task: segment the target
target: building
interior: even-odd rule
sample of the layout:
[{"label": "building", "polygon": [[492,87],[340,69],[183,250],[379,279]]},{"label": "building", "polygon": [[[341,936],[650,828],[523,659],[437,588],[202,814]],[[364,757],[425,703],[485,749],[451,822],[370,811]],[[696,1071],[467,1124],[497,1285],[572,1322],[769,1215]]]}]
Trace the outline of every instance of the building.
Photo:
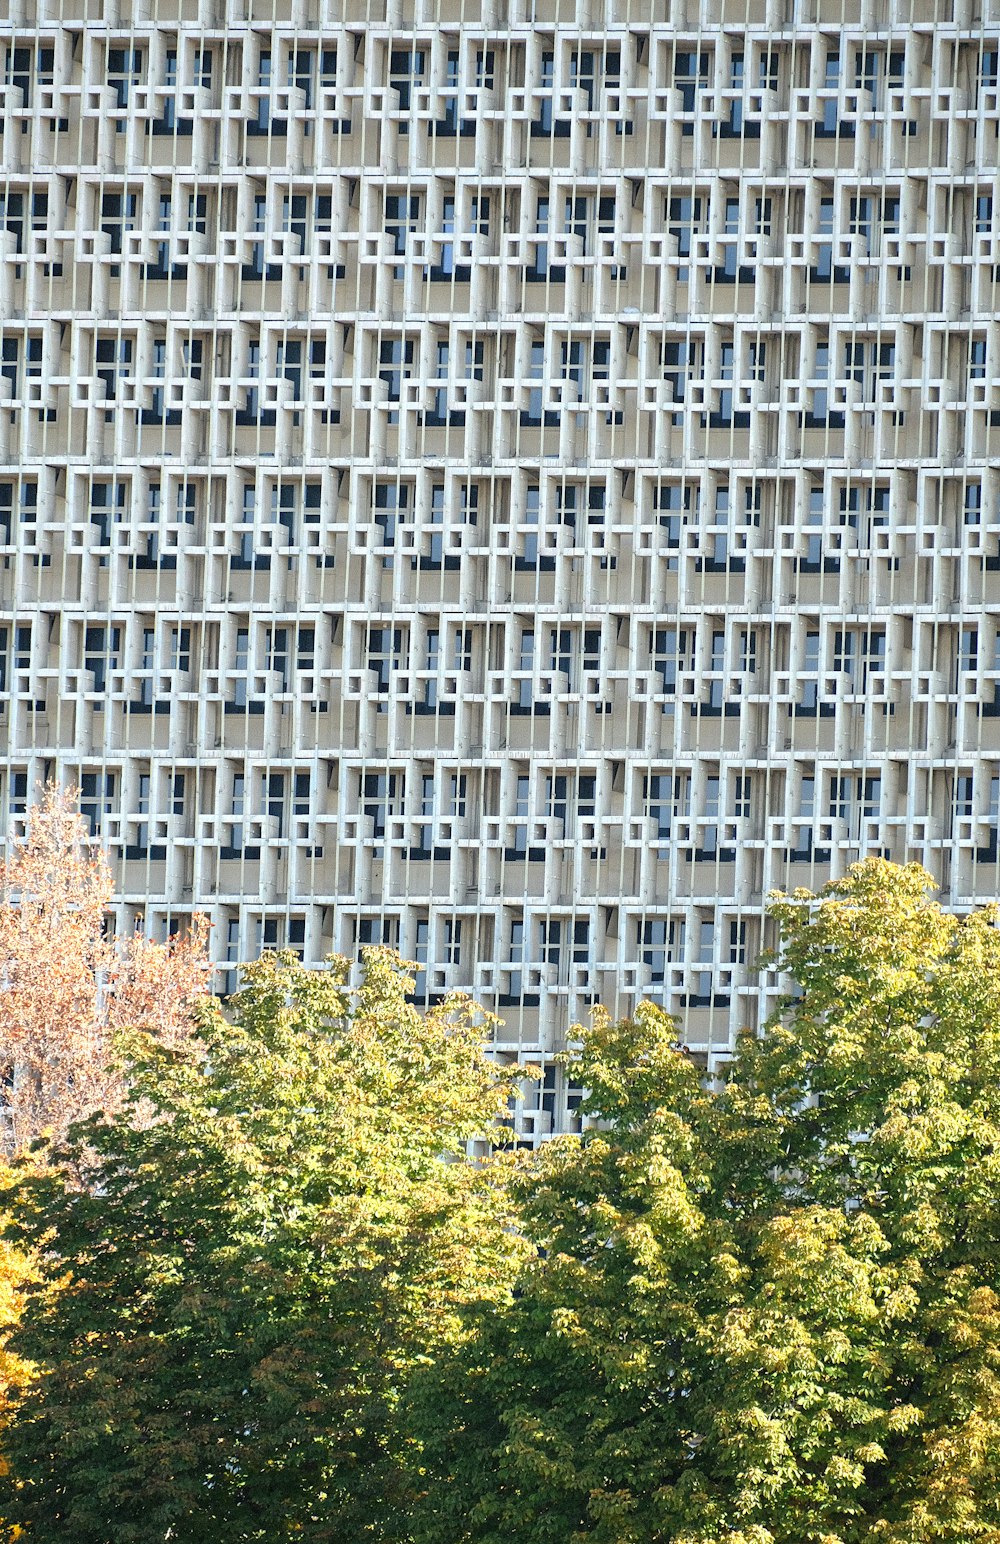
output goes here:
[{"label": "building", "polygon": [[420,963],[421,993],[467,985],[504,1017],[497,1048],[541,1059],[546,1073],[521,1118],[527,1139],[547,1132],[574,1103],[550,1055],[595,997],[622,1011],[644,994],[669,1003],[692,1049],[717,1061],[741,1024],[758,1024],[777,983],[753,974],[768,889],[821,882],[863,853],[925,862],[957,909],[997,896],[1000,805],[1000,3],[996,0],[478,0],[268,0],[14,0],[5,24],[0,190],[0,696],[3,812],[22,813],[36,781],[56,774],[81,785],[85,811],[117,861],[124,915],[158,934],[207,909],[223,965],[284,944],[313,959],[383,939]]}]

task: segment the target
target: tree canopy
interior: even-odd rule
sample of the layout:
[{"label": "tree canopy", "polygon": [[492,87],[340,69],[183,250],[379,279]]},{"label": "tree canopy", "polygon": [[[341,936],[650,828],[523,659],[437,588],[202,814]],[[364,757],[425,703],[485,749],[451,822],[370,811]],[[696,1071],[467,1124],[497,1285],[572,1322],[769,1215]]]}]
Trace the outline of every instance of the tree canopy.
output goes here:
[{"label": "tree canopy", "polygon": [[479,1311],[457,1357],[430,1368],[414,1405],[431,1476],[414,1529],[421,1544],[548,1544],[877,1544],[1000,1539],[1000,990],[1000,934],[994,909],[960,921],[931,902],[926,872],[869,860],[821,892],[775,898],[781,965],[799,985],[761,1038],[743,1038],[722,1086],[709,1090],[675,1044],[671,1022],[651,1005],[619,1025],[600,1014],[573,1059],[573,1076],[588,1087],[589,1132],[549,1143],[515,1181],[523,1231],[535,1248],[503,1313]]},{"label": "tree canopy", "polygon": [[620,1022],[599,1011],[566,1058],[586,1092],[583,1135],[556,1137],[534,1153],[470,1160],[468,1142],[497,1137],[511,1083],[487,1055],[488,1024],[464,998],[422,1015],[410,1004],[402,965],[387,951],[368,951],[361,990],[349,991],[346,962],[313,973],[285,954],[249,967],[228,1021],[216,1006],[201,1010],[202,1060],[140,1033],[126,1042],[135,1085],[116,1115],[74,1127],[44,1175],[24,1169],[10,1197],[10,1240],[39,1273],[7,1349],[39,1369],[6,1436],[11,1475],[0,1479],[0,1512],[35,1536],[107,1544],[213,1544],[266,1539],[451,1544],[1000,1544],[1000,929],[995,908],[959,920],[933,902],[926,872],[871,859],[821,891],[774,897],[779,967],[797,984],[760,1035],[744,1035],[723,1075],[709,1080],[678,1044],[675,1023],[652,1003]]},{"label": "tree canopy", "polygon": [[[312,972],[287,953],[248,966],[228,1019],[214,1003],[200,1012],[203,1059],[187,1058],[152,1036],[133,1036],[127,1047],[132,1078],[118,1119],[86,1121],[52,1152],[53,1173],[25,1175],[17,1193],[20,1241],[45,1248],[51,1274],[69,1277],[57,1296],[34,1300],[16,1339],[40,1367],[7,1440],[16,1483],[9,1487],[8,1510],[34,1536],[106,1544],[155,1539],[192,1541],[405,1538],[405,1452],[394,1411],[406,1369],[449,1344],[458,1307],[472,1290],[501,1293],[518,1250],[505,1235],[489,1166],[463,1161],[467,1142],[489,1137],[508,1100],[508,1078],[485,1056],[483,1016],[461,998],[423,1015],[405,1000],[411,983],[387,951],[367,951],[360,990],[348,991],[346,961]],[[66,1166],[82,1183],[66,1184],[57,1170]]]}]

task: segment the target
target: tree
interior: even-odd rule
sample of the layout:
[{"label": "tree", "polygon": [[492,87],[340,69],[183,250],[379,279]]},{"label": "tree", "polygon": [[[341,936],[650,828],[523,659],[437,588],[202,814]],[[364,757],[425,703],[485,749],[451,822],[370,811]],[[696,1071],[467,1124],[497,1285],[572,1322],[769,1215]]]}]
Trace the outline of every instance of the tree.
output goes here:
[{"label": "tree", "polygon": [[[1,1450],[7,1431],[13,1421],[34,1373],[33,1365],[13,1350],[10,1344],[11,1336],[21,1318],[28,1286],[38,1290],[43,1279],[34,1259],[6,1238],[0,1238],[0,1475],[9,1476],[11,1470]],[[10,1544],[22,1536],[22,1530],[0,1517],[0,1540]],[[0,1168],[0,1192],[6,1194],[13,1182],[9,1167],[3,1164]],[[6,1227],[11,1221],[5,1209],[0,1214],[0,1227]]]},{"label": "tree", "polygon": [[744,1037],[723,1087],[705,1089],[662,1012],[648,1004],[619,1025],[599,1014],[572,1061],[593,1129],[549,1143],[517,1181],[524,1230],[535,1249],[505,1304],[472,1308],[454,1356],[421,1372],[410,1402],[429,1480],[413,1521],[419,1544],[668,1544],[997,1544],[1000,1534],[1000,934],[995,907],[959,921],[931,902],[926,872],[872,859],[821,891],[775,898],[780,964],[799,984],[760,1038]]},{"label": "tree", "polygon": [[169,1045],[179,1045],[191,1035],[194,1007],[205,992],[209,968],[206,958],[207,927],[203,918],[194,918],[190,933],[166,946],[137,935],[126,940],[106,938],[104,929],[114,889],[107,859],[88,837],[73,795],[50,786],[29,813],[27,840],[13,843],[8,857],[0,865],[0,959],[4,960],[0,1008],[0,1066],[6,1073],[3,1140],[8,1152],[22,1150],[44,1131],[62,1135],[71,1123],[98,1109],[117,1109],[124,1095],[124,1070],[112,1051],[116,1029],[128,1025],[149,1029]]},{"label": "tree", "polygon": [[[8,1443],[14,1478],[0,1504],[34,1536],[106,1544],[297,1539],[350,1541],[406,1538],[410,1465],[395,1411],[413,1365],[442,1352],[459,1330],[458,1309],[472,1297],[502,1297],[518,1258],[519,1243],[506,1232],[501,1171],[463,1158],[468,1141],[490,1137],[509,1100],[509,1078],[485,1053],[489,1022],[464,998],[422,1015],[406,999],[413,984],[389,950],[368,950],[360,989],[349,991],[347,962],[307,971],[292,954],[269,955],[247,968],[227,1020],[214,1002],[201,1007],[202,1060],[181,1056],[159,1038],[132,1035],[128,1051],[133,1080],[117,1118],[78,1125],[53,1155],[61,1172],[25,1175],[16,1193],[17,1243],[46,1250],[46,1280],[33,1295],[13,1347],[39,1365]],[[82,1189],[59,1177],[66,1168],[82,1170]],[[52,1297],[44,1286],[61,1276],[66,1285]]]}]

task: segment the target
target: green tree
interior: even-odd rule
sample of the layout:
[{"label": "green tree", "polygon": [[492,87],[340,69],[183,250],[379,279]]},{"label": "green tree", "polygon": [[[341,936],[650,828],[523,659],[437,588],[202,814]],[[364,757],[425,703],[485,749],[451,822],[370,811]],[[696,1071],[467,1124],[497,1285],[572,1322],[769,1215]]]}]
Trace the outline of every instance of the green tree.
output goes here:
[{"label": "green tree", "polygon": [[4,1444],[13,1472],[0,1508],[36,1538],[107,1544],[171,1540],[183,1544],[292,1539],[351,1541],[406,1537],[407,1456],[394,1413],[411,1364],[431,1356],[459,1332],[457,1309],[472,1296],[494,1297],[505,1290],[519,1247],[503,1230],[503,1188],[495,1167],[465,1161],[466,1143],[490,1134],[508,1104],[509,1081],[485,1053],[483,1016],[464,998],[422,1015],[405,1000],[412,985],[388,950],[369,950],[359,991],[348,991],[346,961],[312,972],[290,955],[268,956],[247,969],[228,1021],[214,1004],[200,1015],[205,1056],[196,1061],[147,1036],[129,1040],[130,1088],[122,1114],[76,1126],[52,1158],[85,1184],[26,1172],[14,1196],[20,1246],[46,1249],[49,1279],[68,1278],[55,1296],[39,1288],[11,1345],[39,1368]]},{"label": "green tree", "polygon": [[959,921],[932,903],[925,871],[872,859],[813,897],[805,891],[774,899],[782,966],[799,984],[761,1038],[744,1037],[723,1086],[706,1090],[663,1013],[647,1004],[623,1024],[599,1014],[574,1060],[592,1129],[551,1142],[516,1180],[524,1232],[535,1248],[508,1303],[473,1309],[467,1337],[416,1379],[410,1410],[429,1478],[413,1526],[424,1544],[925,1544],[1000,1540],[1000,933],[994,908]]}]

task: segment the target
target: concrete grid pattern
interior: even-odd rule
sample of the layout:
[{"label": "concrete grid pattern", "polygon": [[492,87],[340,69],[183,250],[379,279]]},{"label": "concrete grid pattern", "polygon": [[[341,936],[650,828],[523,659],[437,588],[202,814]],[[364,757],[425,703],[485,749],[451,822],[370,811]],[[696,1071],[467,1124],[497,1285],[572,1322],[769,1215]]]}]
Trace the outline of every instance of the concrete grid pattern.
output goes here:
[{"label": "concrete grid pattern", "polygon": [[0,804],[15,820],[45,777],[73,780],[118,869],[122,921],[161,935],[206,909],[223,967],[277,944],[314,959],[384,940],[418,962],[421,996],[465,986],[504,1018],[496,1046],[545,1066],[518,1119],[527,1142],[571,1121],[576,1098],[550,1057],[596,997],[622,1012],[646,995],[674,1010],[692,1052],[718,1063],[740,1025],[759,1025],[779,984],[754,972],[769,888],[821,883],[864,853],[926,863],[958,910],[997,896],[1000,805],[1000,5],[997,0],[487,1],[13,0],[0,31],[5,66],[0,143]]}]

